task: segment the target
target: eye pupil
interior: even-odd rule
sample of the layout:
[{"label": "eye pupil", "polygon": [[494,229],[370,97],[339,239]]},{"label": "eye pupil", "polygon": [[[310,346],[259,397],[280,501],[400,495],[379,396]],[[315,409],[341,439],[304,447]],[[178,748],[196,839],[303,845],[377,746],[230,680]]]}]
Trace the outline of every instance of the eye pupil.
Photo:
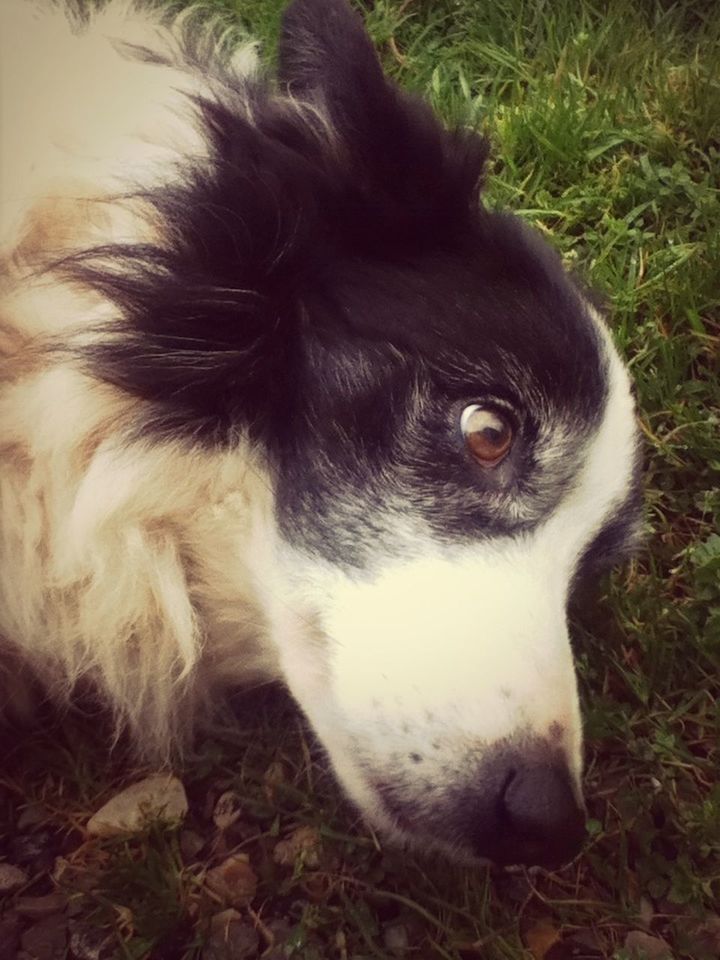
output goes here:
[{"label": "eye pupil", "polygon": [[479,405],[471,405],[462,412],[461,425],[467,447],[472,456],[484,466],[495,466],[506,456],[511,446],[513,435],[512,427],[507,417],[497,410]]}]

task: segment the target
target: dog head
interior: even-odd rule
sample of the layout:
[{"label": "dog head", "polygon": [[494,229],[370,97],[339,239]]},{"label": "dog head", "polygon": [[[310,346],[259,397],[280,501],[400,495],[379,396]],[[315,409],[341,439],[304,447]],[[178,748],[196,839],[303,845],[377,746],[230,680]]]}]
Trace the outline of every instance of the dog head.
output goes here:
[{"label": "dog head", "polygon": [[543,241],[512,217],[488,211],[477,201],[486,144],[474,134],[442,131],[424,107],[388,84],[356,17],[343,4],[298,1],[286,15],[281,64],[289,90],[325,110],[352,175],[330,248],[302,296],[298,414],[284,439],[278,475],[278,499],[288,593],[294,598],[294,621],[278,634],[289,684],[329,750],[338,775],[356,801],[382,827],[429,846],[506,863],[558,863],[575,853],[583,833],[580,716],[565,612],[571,587],[584,567],[615,551],[633,531],[637,508],[636,431],[629,380],[602,320]]},{"label": "dog head", "polygon": [[[112,272],[86,258],[74,269],[122,302],[133,324],[122,340],[92,346],[94,371],[158,404],[160,427],[217,443],[248,434],[265,452],[275,484],[279,576],[267,601],[286,681],[325,745],[340,780],[366,815],[388,832],[463,857],[510,863],[557,863],[575,854],[582,837],[581,724],[565,606],[580,573],[614,557],[632,539],[638,521],[637,441],[630,382],[602,319],[544,241],[514,217],[488,210],[479,199],[488,144],[472,131],[443,129],[427,106],[387,81],[359,19],[342,0],[296,0],[286,13],[280,47],[281,96],[248,86],[250,109],[239,111],[226,90],[198,105],[214,163],[193,168],[178,186],[158,192],[150,201],[173,229],[173,249],[119,251]],[[188,343],[203,360],[188,362]]]}]

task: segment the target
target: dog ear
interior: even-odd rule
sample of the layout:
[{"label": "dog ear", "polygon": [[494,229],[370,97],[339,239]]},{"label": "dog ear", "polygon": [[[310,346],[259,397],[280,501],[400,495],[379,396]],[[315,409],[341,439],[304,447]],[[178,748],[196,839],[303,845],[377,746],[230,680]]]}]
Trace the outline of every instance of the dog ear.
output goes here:
[{"label": "dog ear", "polygon": [[374,249],[386,239],[414,245],[456,233],[476,209],[488,150],[487,140],[470,130],[444,130],[427,104],[403,92],[383,74],[382,68],[359,15],[343,0],[294,0],[285,13],[281,35],[279,63],[280,79],[292,97],[312,102],[328,115],[339,144],[347,182],[339,215],[344,225],[353,224],[357,240],[366,241]]},{"label": "dog ear", "polygon": [[304,100],[320,100],[329,110],[337,126],[347,132],[350,125],[364,131],[374,122],[383,122],[382,114],[393,107],[377,55],[366,33],[360,15],[344,0],[294,0],[284,13],[279,48],[279,76],[290,94]]}]

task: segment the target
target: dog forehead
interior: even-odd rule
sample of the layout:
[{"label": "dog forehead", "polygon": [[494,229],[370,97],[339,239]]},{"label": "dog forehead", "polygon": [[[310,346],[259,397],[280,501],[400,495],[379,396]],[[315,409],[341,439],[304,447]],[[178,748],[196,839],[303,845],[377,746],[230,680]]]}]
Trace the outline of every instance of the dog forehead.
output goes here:
[{"label": "dog forehead", "polygon": [[336,342],[338,349],[329,351],[328,363],[343,365],[348,357],[347,333],[354,338],[357,355],[365,344],[366,368],[388,366],[388,357],[404,358],[407,367],[422,366],[449,395],[467,396],[493,388],[510,389],[520,405],[538,403],[544,408],[568,408],[577,421],[594,418],[601,409],[606,385],[604,353],[593,317],[582,294],[566,274],[556,253],[514,216],[486,213],[459,246],[401,262],[352,261],[336,265],[334,272],[334,311],[324,317],[326,328],[340,327],[343,339]]}]

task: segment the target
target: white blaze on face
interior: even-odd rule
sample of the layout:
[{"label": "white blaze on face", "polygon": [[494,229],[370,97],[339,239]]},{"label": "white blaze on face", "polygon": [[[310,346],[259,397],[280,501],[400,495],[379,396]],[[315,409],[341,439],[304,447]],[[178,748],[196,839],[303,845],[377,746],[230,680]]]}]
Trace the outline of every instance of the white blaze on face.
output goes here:
[{"label": "white blaze on face", "polygon": [[439,738],[459,751],[494,742],[526,727],[547,737],[551,725],[559,722],[568,733],[579,726],[574,673],[565,620],[565,599],[561,581],[537,577],[537,547],[532,542],[504,542],[422,559],[389,568],[368,584],[339,583],[323,619],[324,628],[335,641],[330,654],[331,683],[340,709],[362,742],[376,729],[384,752],[408,749],[422,752],[427,739]]},{"label": "white blaze on face", "polygon": [[[563,751],[578,782],[581,770],[581,728],[575,672],[566,621],[567,592],[580,556],[631,488],[636,441],[633,404],[628,377],[601,322],[597,322],[607,349],[608,400],[600,424],[589,440],[576,482],[546,521],[531,532],[513,538],[491,538],[470,546],[449,547],[420,536],[399,532],[398,542],[408,544],[407,560],[390,559],[364,580],[293,555],[294,574],[303,582],[298,608],[314,618],[310,652],[302,620],[278,637],[287,681],[327,747],[341,781],[360,806],[382,823],[382,813],[366,779],[368,766],[387,770],[407,761],[410,754],[423,755],[423,777],[447,777],[448,769],[462,771],[467,756],[477,757],[499,740],[526,733],[552,739]],[[433,758],[431,744],[442,745]]]}]

